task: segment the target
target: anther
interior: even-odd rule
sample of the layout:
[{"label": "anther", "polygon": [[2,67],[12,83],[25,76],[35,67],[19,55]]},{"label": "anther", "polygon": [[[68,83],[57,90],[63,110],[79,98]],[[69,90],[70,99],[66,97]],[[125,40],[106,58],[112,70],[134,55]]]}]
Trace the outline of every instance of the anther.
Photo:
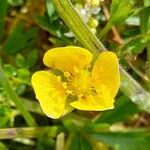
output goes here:
[{"label": "anther", "polygon": [[60,82],[61,81],[61,77],[59,76],[57,76],[57,80]]},{"label": "anther", "polygon": [[68,72],[64,72],[64,76],[68,78],[69,77],[72,75]]},{"label": "anther", "polygon": [[67,90],[66,93],[68,94],[72,94],[73,93],[72,90]]},{"label": "anther", "polygon": [[63,82],[63,86],[66,90],[67,88],[67,83],[65,82]]},{"label": "anther", "polygon": [[75,73],[79,73],[79,70],[75,65],[74,68],[73,68],[75,72]]}]

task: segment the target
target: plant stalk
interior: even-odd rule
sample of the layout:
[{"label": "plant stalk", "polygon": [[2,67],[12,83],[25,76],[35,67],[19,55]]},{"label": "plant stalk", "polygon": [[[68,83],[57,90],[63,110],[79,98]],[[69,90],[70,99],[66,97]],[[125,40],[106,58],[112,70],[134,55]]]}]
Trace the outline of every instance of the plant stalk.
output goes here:
[{"label": "plant stalk", "polygon": [[8,139],[23,138],[38,138],[44,134],[45,133],[50,133],[50,131],[51,127],[34,127],[36,128],[30,127],[25,127],[23,128],[12,128],[0,129],[0,139]]}]

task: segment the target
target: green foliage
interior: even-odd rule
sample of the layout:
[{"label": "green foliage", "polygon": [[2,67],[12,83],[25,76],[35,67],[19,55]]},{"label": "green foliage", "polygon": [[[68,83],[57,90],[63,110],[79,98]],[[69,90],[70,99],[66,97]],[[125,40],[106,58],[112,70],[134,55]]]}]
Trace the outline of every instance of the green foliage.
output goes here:
[{"label": "green foliage", "polygon": [[6,12],[7,8],[7,0],[0,0],[0,11],[1,9],[0,16],[0,38],[1,38],[4,31],[4,20],[7,10]]},{"label": "green foliage", "polygon": [[34,66],[36,64],[38,57],[37,51],[35,50],[34,50],[30,52],[27,58],[26,63],[26,68],[30,68]]},{"label": "green foliage", "polygon": [[51,0],[46,0],[46,2],[47,12],[49,17],[49,21],[52,22],[58,19],[58,15],[53,4],[52,4]]},{"label": "green foliage", "polygon": [[148,0],[143,0],[144,2],[144,6],[147,6],[145,7],[150,6],[150,1]]},{"label": "green foliage", "polygon": [[119,97],[116,102],[115,107],[116,108],[112,110],[108,110],[102,113],[100,116],[96,121],[96,123],[108,123],[112,124],[118,122],[124,121],[130,118],[135,114],[141,111],[138,107],[125,96],[124,95],[120,97]]},{"label": "green foliage", "polygon": [[12,32],[9,37],[5,43],[3,48],[6,53],[10,54],[14,54],[30,47],[32,47],[35,42],[37,38],[38,28],[36,27],[32,28],[27,31],[25,31],[25,23],[23,22],[19,22],[15,28]]},{"label": "green foliage", "polygon": [[19,6],[23,4],[24,2],[24,0],[7,0],[10,5],[15,6]]},{"label": "green foliage", "polygon": [[0,120],[1,120],[0,124],[0,128],[12,127],[14,122],[14,117],[15,115],[13,111],[6,105],[0,105],[0,111],[1,109],[0,114]]},{"label": "green foliage", "polygon": [[84,136],[83,136],[79,133],[77,131],[77,133],[70,135],[71,141],[69,145],[68,150],[92,150],[92,145],[86,140]]},{"label": "green foliage", "polygon": [[132,14],[133,14],[134,9],[133,8],[135,1],[133,0],[112,0],[112,2],[110,8],[110,20],[108,20],[114,24],[118,23],[125,20],[127,18]]},{"label": "green foliage", "polygon": [[141,33],[144,35],[150,33],[150,6],[148,7],[146,7],[141,10],[139,16],[140,14],[140,25]]},{"label": "green foliage", "polygon": [[123,46],[120,50],[123,52],[126,52],[130,54],[131,55],[137,55],[143,52],[143,51],[147,44],[147,40],[142,36],[139,36],[135,37],[128,42],[124,45]]},{"label": "green foliage", "polygon": [[49,17],[45,15],[46,16],[35,16],[34,18],[38,25],[44,29],[45,30],[54,35],[58,37],[61,37],[62,35],[62,30],[61,32],[62,27],[59,23],[58,20],[55,21],[51,23],[50,24]]},{"label": "green foliage", "polygon": [[3,150],[9,150],[1,141],[0,144],[0,149]]},{"label": "green foliage", "polygon": [[113,147],[118,150],[148,150],[146,149],[150,146],[149,139],[150,141],[150,137],[149,130],[142,131],[138,130],[140,131],[136,131],[120,132],[104,132],[96,134],[93,134],[92,137]]}]

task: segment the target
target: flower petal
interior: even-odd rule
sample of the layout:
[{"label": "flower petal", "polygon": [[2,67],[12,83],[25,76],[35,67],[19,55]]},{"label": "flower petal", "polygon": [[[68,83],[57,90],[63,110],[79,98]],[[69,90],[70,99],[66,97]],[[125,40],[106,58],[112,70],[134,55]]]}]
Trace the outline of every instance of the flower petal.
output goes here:
[{"label": "flower petal", "polygon": [[99,89],[99,93],[94,95],[82,96],[79,98],[80,99],[70,104],[71,106],[80,110],[93,111],[101,111],[111,109],[115,108],[114,107],[114,99],[112,98],[111,97],[109,92],[107,88],[106,87],[105,85],[103,88],[103,86]]},{"label": "flower petal", "polygon": [[77,72],[87,65],[92,61],[92,54],[87,50],[83,48],[72,46],[69,46],[65,47],[56,48],[49,50],[45,53],[44,58],[43,60],[45,65],[52,68],[62,70],[60,71],[65,71],[69,72],[73,74],[76,72]]},{"label": "flower petal", "polygon": [[39,101],[42,108],[42,109],[46,115],[52,118],[54,118],[56,119],[62,116],[64,112],[66,99],[67,96],[65,92],[65,87],[64,89],[63,84],[58,77],[54,75],[47,71],[39,71],[35,73],[34,73],[32,77],[32,84],[35,91],[36,97]]},{"label": "flower petal", "polygon": [[116,95],[119,88],[120,79],[119,70],[119,66],[117,56],[112,52],[104,52],[100,54],[96,61],[92,71],[92,80],[93,84],[98,92],[98,90],[101,87],[99,86],[103,85],[107,86],[110,91],[110,94],[113,99]]}]

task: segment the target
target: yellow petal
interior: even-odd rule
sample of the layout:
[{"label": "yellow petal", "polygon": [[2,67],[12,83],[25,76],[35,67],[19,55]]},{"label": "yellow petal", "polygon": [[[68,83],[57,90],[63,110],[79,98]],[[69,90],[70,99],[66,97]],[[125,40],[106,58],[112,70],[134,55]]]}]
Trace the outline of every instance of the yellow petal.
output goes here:
[{"label": "yellow petal", "polygon": [[109,91],[105,88],[101,88],[99,91],[99,93],[95,95],[82,96],[79,98],[80,99],[70,104],[73,107],[80,110],[91,111],[101,111],[111,109],[115,108],[114,107],[114,100],[115,99],[111,98]]},{"label": "yellow petal", "polygon": [[34,73],[32,77],[32,84],[35,91],[36,97],[39,101],[43,111],[46,115],[52,118],[54,118],[56,119],[62,116],[64,112],[65,107],[66,97],[65,88],[63,87],[63,83],[61,82],[59,78],[47,71],[39,71],[35,73]]},{"label": "yellow petal", "polygon": [[84,67],[89,64],[92,60],[92,54],[87,50],[83,48],[72,46],[66,46],[68,47],[64,47],[54,48],[49,50],[45,53],[44,58],[43,60],[45,65],[52,68],[61,70],[62,71],[66,71],[72,73],[72,74],[77,73]]},{"label": "yellow petal", "polygon": [[97,91],[98,91],[102,84],[103,85],[107,86],[110,91],[110,94],[113,99],[116,95],[119,88],[120,81],[119,68],[118,60],[116,55],[112,52],[104,52],[100,54],[96,61],[92,71],[92,80],[93,84],[95,87]]}]

